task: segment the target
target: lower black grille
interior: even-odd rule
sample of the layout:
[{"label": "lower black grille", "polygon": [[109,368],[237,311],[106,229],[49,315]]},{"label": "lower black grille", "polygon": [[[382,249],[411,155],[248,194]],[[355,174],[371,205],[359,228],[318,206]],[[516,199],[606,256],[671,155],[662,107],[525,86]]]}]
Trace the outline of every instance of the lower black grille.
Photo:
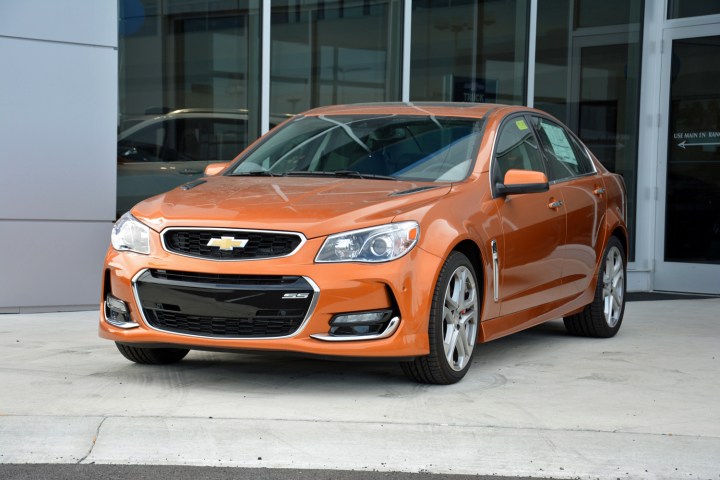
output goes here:
[{"label": "lower black grille", "polygon": [[303,277],[291,276],[224,275],[220,274],[154,270],[146,271],[137,278],[135,286],[145,319],[153,328],[174,333],[221,338],[272,338],[292,335],[301,327],[312,305],[316,294],[310,283]]},{"label": "lower black grille", "polygon": [[299,328],[303,320],[305,312],[301,310],[283,311],[268,311],[251,318],[216,317],[192,315],[186,315],[174,312],[146,309],[144,311],[146,318],[153,327],[172,332],[205,336],[253,338],[272,337],[278,337],[290,335]]}]

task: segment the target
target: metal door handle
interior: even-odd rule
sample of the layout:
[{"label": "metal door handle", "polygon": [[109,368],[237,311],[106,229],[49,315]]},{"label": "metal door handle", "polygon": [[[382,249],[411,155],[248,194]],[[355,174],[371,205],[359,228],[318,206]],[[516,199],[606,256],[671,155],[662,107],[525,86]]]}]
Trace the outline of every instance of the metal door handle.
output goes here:
[{"label": "metal door handle", "polygon": [[595,189],[593,193],[599,196],[602,196],[606,191],[607,190],[603,187],[599,187]]},{"label": "metal door handle", "polygon": [[561,207],[563,205],[563,201],[561,200],[556,200],[558,201],[554,201],[548,204],[548,208],[553,209],[557,209]]}]

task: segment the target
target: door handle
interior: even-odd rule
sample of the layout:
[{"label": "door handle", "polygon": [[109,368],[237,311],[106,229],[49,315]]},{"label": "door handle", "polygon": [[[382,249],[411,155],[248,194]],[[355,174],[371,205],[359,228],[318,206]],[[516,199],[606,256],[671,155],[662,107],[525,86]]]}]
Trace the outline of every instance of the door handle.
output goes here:
[{"label": "door handle", "polygon": [[557,209],[564,205],[562,200],[557,200],[548,204],[548,208],[553,209]]},{"label": "door handle", "polygon": [[604,193],[605,195],[606,189],[603,187],[597,187],[593,192],[594,194],[598,196],[602,196]]}]

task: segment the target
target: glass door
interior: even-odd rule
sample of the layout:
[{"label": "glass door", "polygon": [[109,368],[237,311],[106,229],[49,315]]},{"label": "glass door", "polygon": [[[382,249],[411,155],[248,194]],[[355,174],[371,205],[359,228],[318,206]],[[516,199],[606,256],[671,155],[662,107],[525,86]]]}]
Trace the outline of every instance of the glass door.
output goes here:
[{"label": "glass door", "polygon": [[658,165],[658,212],[656,238],[656,270],[654,285],[655,290],[720,294],[720,61],[720,38],[717,24],[694,27],[666,29],[663,38],[663,73],[661,88],[661,101],[664,111],[661,117],[661,124]]},{"label": "glass door", "polygon": [[[623,32],[574,36],[573,41],[570,92],[571,103],[574,107],[569,110],[569,126],[581,139],[607,169],[623,176],[628,192],[628,216],[627,221],[630,238],[634,240],[635,231],[637,151],[640,61],[641,49],[638,27],[634,25],[626,25]],[[631,262],[635,257],[634,241],[631,240],[627,254]]]}]

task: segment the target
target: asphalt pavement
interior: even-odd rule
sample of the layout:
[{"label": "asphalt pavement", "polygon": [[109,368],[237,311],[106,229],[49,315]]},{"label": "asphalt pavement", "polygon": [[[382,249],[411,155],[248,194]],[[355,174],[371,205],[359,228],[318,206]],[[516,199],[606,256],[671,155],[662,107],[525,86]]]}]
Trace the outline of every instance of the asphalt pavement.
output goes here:
[{"label": "asphalt pavement", "polygon": [[616,338],[603,340],[571,337],[558,320],[478,347],[471,371],[460,384],[449,386],[418,385],[407,380],[394,362],[362,363],[229,353],[191,352],[183,362],[170,366],[141,366],[126,361],[110,342],[97,338],[97,312],[79,312],[0,315],[0,477],[4,479],[37,478],[247,478],[420,479],[454,475],[553,478],[683,478],[720,479],[720,298],[628,302],[623,327]]}]

